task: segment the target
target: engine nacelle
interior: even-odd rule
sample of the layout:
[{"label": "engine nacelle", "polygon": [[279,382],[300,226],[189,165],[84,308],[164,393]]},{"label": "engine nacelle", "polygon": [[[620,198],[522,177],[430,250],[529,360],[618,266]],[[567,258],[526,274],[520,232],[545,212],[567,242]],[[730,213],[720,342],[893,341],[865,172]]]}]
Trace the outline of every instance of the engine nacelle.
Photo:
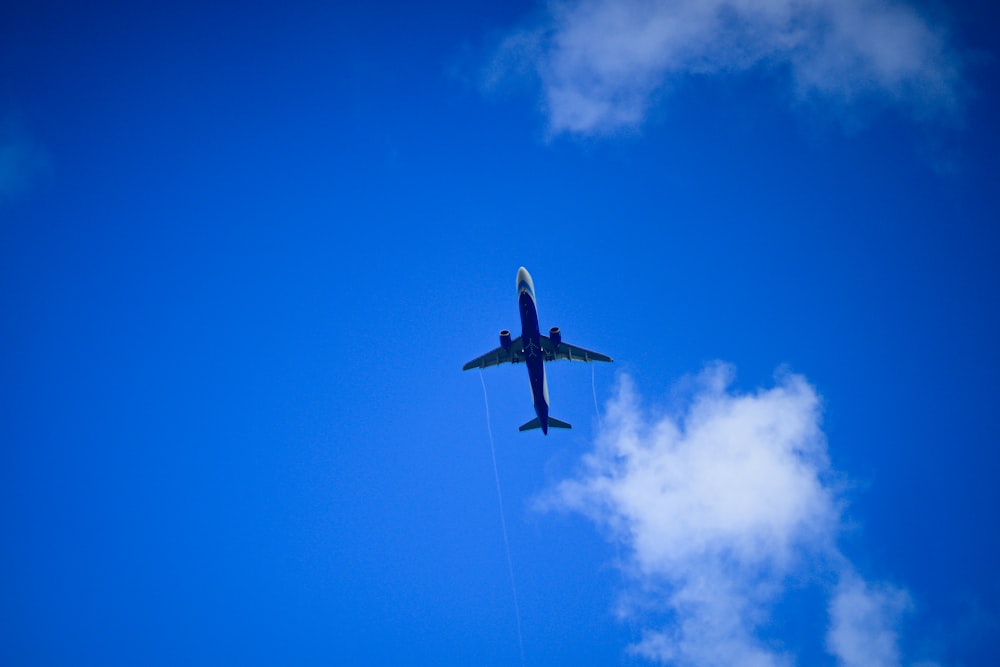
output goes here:
[{"label": "engine nacelle", "polygon": [[558,346],[561,341],[561,333],[559,327],[552,327],[549,331],[549,337],[551,341],[554,346]]},{"label": "engine nacelle", "polygon": [[505,350],[510,348],[511,342],[511,336],[510,331],[505,329],[500,331],[499,335],[501,346]]}]

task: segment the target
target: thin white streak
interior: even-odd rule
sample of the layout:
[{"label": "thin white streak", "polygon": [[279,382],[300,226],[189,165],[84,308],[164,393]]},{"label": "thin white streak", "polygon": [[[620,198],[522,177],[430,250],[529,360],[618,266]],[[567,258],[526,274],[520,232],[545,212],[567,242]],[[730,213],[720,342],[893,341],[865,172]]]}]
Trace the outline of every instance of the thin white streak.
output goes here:
[{"label": "thin white streak", "polygon": [[490,447],[496,486],[507,563],[513,598],[517,627],[519,650],[522,667],[525,663],[524,647],[520,612],[509,543],[496,457],[491,425],[487,392],[482,370],[480,368],[480,377],[483,388]]}]

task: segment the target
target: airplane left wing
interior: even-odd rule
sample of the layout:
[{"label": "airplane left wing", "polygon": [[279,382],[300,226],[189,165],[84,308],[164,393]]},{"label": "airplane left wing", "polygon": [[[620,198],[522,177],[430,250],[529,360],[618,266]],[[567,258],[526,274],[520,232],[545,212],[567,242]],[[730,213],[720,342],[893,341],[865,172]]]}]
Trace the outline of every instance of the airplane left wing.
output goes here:
[{"label": "airplane left wing", "polygon": [[591,361],[613,362],[612,358],[606,355],[589,350],[561,341],[556,346],[548,336],[540,336],[542,349],[545,354],[545,361],[562,360],[593,362]]},{"label": "airplane left wing", "polygon": [[484,368],[498,365],[504,363],[518,363],[524,361],[524,355],[522,350],[521,337],[512,340],[508,347],[499,347],[467,363],[463,366],[463,370],[468,370],[474,368]]}]

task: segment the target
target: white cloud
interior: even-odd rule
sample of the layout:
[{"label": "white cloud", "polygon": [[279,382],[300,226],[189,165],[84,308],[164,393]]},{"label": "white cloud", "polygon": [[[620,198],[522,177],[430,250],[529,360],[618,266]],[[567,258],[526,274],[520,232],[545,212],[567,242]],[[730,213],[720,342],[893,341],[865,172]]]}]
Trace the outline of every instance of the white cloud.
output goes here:
[{"label": "white cloud", "polygon": [[631,651],[652,660],[679,666],[749,665],[773,666],[794,664],[794,657],[764,638],[770,612],[790,577],[839,578],[829,604],[828,650],[846,666],[899,664],[895,624],[907,605],[904,591],[864,581],[835,547],[841,523],[840,496],[821,427],[821,401],[813,387],[800,375],[781,373],[774,387],[744,394],[732,390],[733,368],[717,363],[698,375],[685,405],[674,413],[651,416],[644,412],[630,378],[621,376],[616,395],[610,402],[594,450],[583,457],[579,473],[558,483],[541,501],[543,508],[577,511],[597,523],[626,553],[624,567],[631,583],[624,612],[648,627]]},{"label": "white cloud", "polygon": [[670,572],[696,558],[726,559],[734,567],[785,569],[799,544],[811,544],[826,537],[838,514],[829,488],[820,481],[828,466],[824,441],[818,425],[820,402],[810,386],[800,376],[788,375],[779,387],[753,395],[735,396],[726,391],[732,369],[717,364],[699,378],[701,389],[680,424],[667,417],[648,425],[639,413],[630,379],[622,377],[617,398],[611,403],[598,451],[586,458],[587,474],[584,479],[564,482],[556,492],[564,504],[585,512],[603,522],[619,522],[617,529],[630,534],[641,570],[653,574]]},{"label": "white cloud", "polygon": [[504,73],[510,78],[522,78],[529,69],[540,81],[551,132],[598,133],[641,125],[657,91],[682,75],[736,72],[763,65],[787,72],[797,97],[805,99],[815,97],[847,103],[874,98],[903,104],[919,113],[955,106],[957,65],[943,34],[906,5],[878,0],[568,0],[552,3],[543,18],[530,27],[513,32],[499,47],[486,79],[493,88]]},{"label": "white cloud", "polygon": [[828,649],[837,656],[842,667],[890,667],[901,665],[897,645],[897,627],[900,617],[910,606],[910,600],[906,592],[890,586],[869,584],[850,572],[844,572],[830,602],[831,625],[827,638]]}]

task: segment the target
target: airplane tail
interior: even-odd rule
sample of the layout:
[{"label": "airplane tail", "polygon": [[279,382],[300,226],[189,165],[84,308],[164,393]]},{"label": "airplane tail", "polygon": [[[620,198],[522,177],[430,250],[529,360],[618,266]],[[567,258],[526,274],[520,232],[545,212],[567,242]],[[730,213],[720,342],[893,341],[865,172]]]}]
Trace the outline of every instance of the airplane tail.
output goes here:
[{"label": "airplane tail", "polygon": [[548,419],[548,426],[551,428],[555,428],[570,429],[572,428],[571,424],[554,418],[550,416]]},{"label": "airplane tail", "polygon": [[[570,429],[572,428],[571,424],[557,419],[550,416],[548,419],[548,428],[555,428]],[[519,427],[519,431],[524,431],[538,429],[541,427],[540,419],[537,417]]]}]

